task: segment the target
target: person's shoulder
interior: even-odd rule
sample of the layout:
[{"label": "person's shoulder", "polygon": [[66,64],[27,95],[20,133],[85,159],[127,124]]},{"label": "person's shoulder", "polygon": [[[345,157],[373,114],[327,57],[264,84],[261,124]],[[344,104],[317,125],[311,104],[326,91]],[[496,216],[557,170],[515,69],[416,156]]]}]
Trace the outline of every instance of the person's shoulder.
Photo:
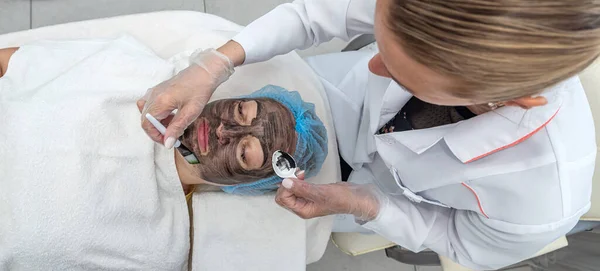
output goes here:
[{"label": "person's shoulder", "polygon": [[8,48],[0,49],[0,77],[1,77],[5,74],[8,69],[8,67],[10,59],[15,52],[20,48],[17,47],[11,47],[13,48]]}]

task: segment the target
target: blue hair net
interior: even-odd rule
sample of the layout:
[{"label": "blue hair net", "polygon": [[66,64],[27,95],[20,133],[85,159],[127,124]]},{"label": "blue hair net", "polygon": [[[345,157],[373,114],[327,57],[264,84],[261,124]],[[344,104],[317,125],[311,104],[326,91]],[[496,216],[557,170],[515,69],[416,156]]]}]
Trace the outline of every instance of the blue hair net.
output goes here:
[{"label": "blue hair net", "polygon": [[[295,127],[298,137],[295,153],[293,155],[300,169],[305,170],[305,178],[309,178],[315,176],[319,172],[328,153],[328,141],[326,128],[316,114],[314,104],[303,101],[300,95],[297,91],[289,91],[281,87],[272,85],[268,85],[253,93],[239,98],[269,98],[278,101],[289,109],[292,113],[296,123]],[[278,189],[277,184],[281,182],[281,178],[274,174],[273,176],[251,183],[222,187],[222,190],[228,193],[242,195],[259,195]]]}]

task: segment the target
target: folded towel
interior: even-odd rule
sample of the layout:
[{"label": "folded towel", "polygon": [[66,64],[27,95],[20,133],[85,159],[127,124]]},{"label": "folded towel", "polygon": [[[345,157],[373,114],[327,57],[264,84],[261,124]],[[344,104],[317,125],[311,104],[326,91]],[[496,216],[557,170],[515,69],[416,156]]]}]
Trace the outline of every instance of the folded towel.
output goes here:
[{"label": "folded towel", "polygon": [[212,192],[214,193],[195,193],[192,199],[194,234],[194,251],[192,261],[193,271],[232,270],[257,271],[304,271],[306,263],[306,222],[276,204],[272,195],[246,197]]},{"label": "folded towel", "polygon": [[6,75],[0,79],[0,222],[0,270],[186,270],[189,250],[189,219],[186,203],[173,160],[174,153],[154,144],[139,127],[140,115],[134,102],[149,88],[171,76],[174,67],[132,38],[126,36],[111,40],[49,41],[38,42],[22,47],[12,58]]}]

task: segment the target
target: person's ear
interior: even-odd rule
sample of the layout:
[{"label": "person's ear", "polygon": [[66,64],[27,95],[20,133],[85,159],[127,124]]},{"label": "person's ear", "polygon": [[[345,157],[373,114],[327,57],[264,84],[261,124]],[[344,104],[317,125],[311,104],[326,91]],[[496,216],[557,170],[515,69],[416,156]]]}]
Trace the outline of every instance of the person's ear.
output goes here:
[{"label": "person's ear", "polygon": [[520,107],[524,109],[530,109],[534,107],[546,105],[547,104],[547,100],[545,97],[541,96],[536,96],[538,97],[524,97],[517,99],[509,101],[502,103],[506,106],[516,106]]},{"label": "person's ear", "polygon": [[374,74],[382,77],[391,78],[391,74],[390,74],[382,60],[381,56],[382,55],[378,53],[370,60],[368,66],[370,71]]}]

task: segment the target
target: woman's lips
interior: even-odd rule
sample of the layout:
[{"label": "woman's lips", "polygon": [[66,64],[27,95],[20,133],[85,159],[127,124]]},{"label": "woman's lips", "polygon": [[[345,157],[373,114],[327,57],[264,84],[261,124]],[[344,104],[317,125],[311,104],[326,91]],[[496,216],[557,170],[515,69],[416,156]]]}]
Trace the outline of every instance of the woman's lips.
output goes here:
[{"label": "woman's lips", "polygon": [[204,118],[202,118],[199,123],[197,130],[197,137],[199,149],[202,155],[204,155],[208,154],[209,150],[209,143],[208,145],[209,138],[209,134],[210,128],[209,128],[207,120]]}]

